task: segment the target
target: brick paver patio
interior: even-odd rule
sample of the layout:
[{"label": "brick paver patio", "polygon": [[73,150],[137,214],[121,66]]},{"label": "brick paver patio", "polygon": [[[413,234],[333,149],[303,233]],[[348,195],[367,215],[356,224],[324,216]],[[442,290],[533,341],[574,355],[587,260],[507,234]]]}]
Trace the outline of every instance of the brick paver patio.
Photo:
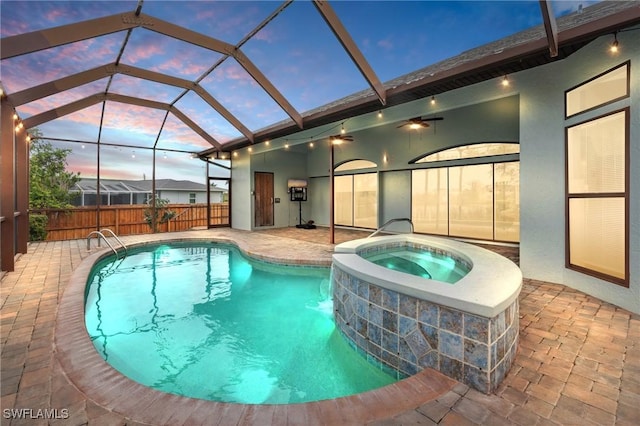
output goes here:
[{"label": "brick paver patio", "polygon": [[[422,424],[458,425],[473,424],[500,425],[542,425],[546,424],[587,425],[640,425],[640,316],[561,285],[526,279],[520,297],[520,338],[517,359],[506,379],[495,394],[485,395],[460,384],[411,409],[385,416],[377,413],[373,425]],[[83,392],[70,383],[56,356],[54,333],[59,303],[72,272],[89,253],[84,240],[31,243],[28,252],[17,260],[15,271],[4,275],[0,284],[1,390],[2,424],[122,425],[139,424],[88,399]],[[328,259],[331,253],[331,245],[277,236],[223,229],[198,232],[207,237],[215,235],[240,240],[258,254],[275,255],[297,258]],[[175,413],[166,424],[215,424],[222,419],[234,419],[235,424],[282,424],[288,419],[289,424],[310,424],[314,418],[293,406],[272,409],[267,419],[261,411],[247,409],[214,418],[198,418],[187,413]],[[347,409],[359,412],[357,406],[341,407],[336,403],[336,412],[326,412],[326,424],[366,424],[357,416],[339,417]],[[129,237],[125,241],[132,242],[148,237]],[[121,397],[135,399],[135,394]],[[194,399],[194,407],[202,403]]]}]

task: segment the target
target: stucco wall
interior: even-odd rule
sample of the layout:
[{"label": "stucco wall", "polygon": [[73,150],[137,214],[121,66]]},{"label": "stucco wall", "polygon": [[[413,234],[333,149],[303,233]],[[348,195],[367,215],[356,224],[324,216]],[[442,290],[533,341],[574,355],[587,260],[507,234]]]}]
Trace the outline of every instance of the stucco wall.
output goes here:
[{"label": "stucco wall", "polygon": [[[604,37],[592,43],[563,61],[518,74],[516,84],[519,88],[521,101],[520,142],[521,226],[520,265],[525,277],[563,284],[635,312],[640,312],[640,137],[640,119],[638,113],[640,106],[640,43],[632,42],[634,32],[619,33],[620,44],[624,47],[616,57],[610,56],[607,49],[612,37]],[[565,268],[565,127],[570,126],[627,106],[631,106],[630,135],[631,139],[630,220],[630,288],[626,288]],[[573,87],[627,60],[631,60],[631,97],[566,120],[564,118],[564,91]]]}]

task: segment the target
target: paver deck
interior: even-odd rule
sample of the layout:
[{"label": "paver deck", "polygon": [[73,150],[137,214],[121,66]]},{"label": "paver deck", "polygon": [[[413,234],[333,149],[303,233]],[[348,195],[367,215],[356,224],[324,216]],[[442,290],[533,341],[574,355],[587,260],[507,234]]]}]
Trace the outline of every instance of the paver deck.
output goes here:
[{"label": "paver deck", "polygon": [[[71,326],[82,316],[82,303],[78,306],[64,293],[83,259],[92,255],[86,248],[86,240],[32,243],[27,253],[17,260],[15,271],[4,275],[0,284],[0,363],[2,424],[19,425],[61,424],[65,425],[206,424],[302,424],[370,424],[379,425],[422,424],[460,425],[465,424],[509,425],[556,424],[637,425],[640,421],[640,316],[561,285],[526,279],[520,297],[520,338],[518,354],[513,367],[495,394],[485,395],[430,370],[381,390],[336,400],[285,406],[251,406],[215,403],[156,392],[128,380],[96,361],[96,351],[86,346],[87,336],[78,335]],[[320,263],[329,262],[333,246],[327,243],[326,230],[303,230],[288,228],[266,232],[250,232],[222,229],[160,235],[125,237],[127,243],[167,237],[180,238],[186,237],[231,239],[255,256]],[[360,232],[337,230],[336,242],[361,237]],[[86,365],[96,368],[92,376],[74,376]],[[517,262],[517,251],[496,247],[498,251]]]}]

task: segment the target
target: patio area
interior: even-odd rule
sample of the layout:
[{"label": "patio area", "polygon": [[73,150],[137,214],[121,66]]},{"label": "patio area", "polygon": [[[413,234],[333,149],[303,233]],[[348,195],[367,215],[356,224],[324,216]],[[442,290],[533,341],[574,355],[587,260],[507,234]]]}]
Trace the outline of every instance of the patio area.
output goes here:
[{"label": "patio area", "polygon": [[[430,371],[419,374],[421,383],[414,381],[377,394],[373,401],[383,409],[369,410],[371,399],[361,395],[344,401],[258,408],[236,404],[218,404],[218,411],[208,412],[214,417],[202,417],[204,403],[193,400],[194,411],[172,411],[172,406],[158,407],[166,413],[166,424],[290,424],[461,425],[470,424],[507,425],[562,424],[635,425],[640,417],[640,316],[561,285],[525,279],[520,298],[520,337],[518,353],[514,365],[495,395],[485,395],[446,378],[429,385]],[[158,400],[137,404],[133,395],[132,412],[118,413],[108,405],[94,402],[72,383],[62,367],[54,340],[59,303],[74,269],[89,255],[85,240],[31,243],[27,253],[17,259],[14,271],[3,275],[1,283],[1,402],[4,424],[127,425],[148,424],[144,410],[160,405]],[[293,259],[302,262],[328,262],[334,247],[328,243],[327,229],[307,230],[287,228],[270,231],[251,232],[221,229],[122,238],[127,244],[154,239],[190,237],[232,239],[254,256]],[[368,235],[359,231],[337,229],[336,243]],[[517,262],[517,249],[495,245],[496,250]],[[58,419],[37,418],[38,410],[54,409]]]}]

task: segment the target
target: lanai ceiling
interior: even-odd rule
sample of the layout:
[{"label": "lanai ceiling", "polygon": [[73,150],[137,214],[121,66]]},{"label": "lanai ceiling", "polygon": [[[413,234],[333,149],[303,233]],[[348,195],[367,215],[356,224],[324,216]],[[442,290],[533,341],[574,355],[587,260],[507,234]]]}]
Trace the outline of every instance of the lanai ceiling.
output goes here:
[{"label": "lanai ceiling", "polygon": [[36,128],[51,140],[204,153],[230,150],[317,127],[525,69],[567,56],[597,37],[640,21],[638,2],[542,1],[478,2],[390,1],[126,1],[99,2],[1,1],[1,53],[0,74],[2,89],[27,128]]}]

